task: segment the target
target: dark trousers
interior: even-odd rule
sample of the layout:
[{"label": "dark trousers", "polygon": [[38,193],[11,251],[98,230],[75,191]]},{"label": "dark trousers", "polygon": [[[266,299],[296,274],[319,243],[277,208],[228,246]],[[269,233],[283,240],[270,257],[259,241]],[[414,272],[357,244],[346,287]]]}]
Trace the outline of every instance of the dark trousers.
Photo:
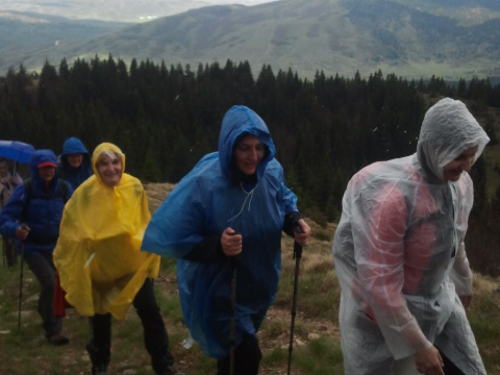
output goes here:
[{"label": "dark trousers", "polygon": [[[240,343],[236,348],[234,354],[234,374],[241,375],[254,375],[258,374],[259,365],[262,355],[257,338],[252,335],[245,335]],[[217,375],[230,375],[230,357],[225,358],[227,359],[217,361]]]},{"label": "dark trousers", "polygon": [[9,238],[8,239],[4,238],[3,239],[3,245],[5,257],[8,266],[10,267],[14,266],[17,262],[17,257],[13,240]]},{"label": "dark trousers", "polygon": [[55,267],[52,260],[52,256],[51,252],[36,252],[24,254],[24,259],[32,272],[37,279],[40,285],[40,292],[38,302],[38,312],[42,319],[46,337],[50,337],[52,335],[61,331],[62,327],[62,323],[61,318],[55,316],[54,313],[53,305],[55,282]]},{"label": "dark trousers", "polygon": [[465,375],[460,369],[443,354],[439,348],[438,349],[443,360],[444,366],[444,371],[445,375]]},{"label": "dark trousers", "polygon": [[[174,362],[173,357],[168,350],[168,335],[156,299],[154,292],[154,284],[152,279],[147,279],[135,297],[133,303],[142,322],[144,333],[144,341],[146,349],[151,356],[152,360],[152,366],[156,373],[160,373]],[[110,363],[111,343],[111,314],[99,315],[97,314],[90,318],[90,326],[91,338],[87,347],[92,363],[94,367],[102,366],[106,366]]]}]

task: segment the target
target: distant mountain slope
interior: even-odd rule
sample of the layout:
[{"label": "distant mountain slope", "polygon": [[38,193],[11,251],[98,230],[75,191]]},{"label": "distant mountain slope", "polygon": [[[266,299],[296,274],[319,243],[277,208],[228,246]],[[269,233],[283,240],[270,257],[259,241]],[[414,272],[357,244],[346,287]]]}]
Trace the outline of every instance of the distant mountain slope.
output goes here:
[{"label": "distant mountain slope", "polygon": [[58,64],[63,56],[67,54],[68,49],[75,45],[125,27],[126,23],[91,21],[93,20],[81,21],[69,20],[65,18],[30,13],[5,12],[0,14],[0,75],[4,74],[10,66],[17,69],[21,63],[29,69],[36,69],[43,65],[47,58],[52,64]]},{"label": "distant mountain slope", "polygon": [[57,61],[64,55],[70,60],[76,57],[91,58],[97,54],[104,56],[112,55],[127,61],[134,57],[139,60],[148,59],[159,62],[190,64],[194,70],[199,63],[224,62],[228,59],[236,61],[248,60],[257,72],[263,64],[271,64],[275,70],[291,68],[303,76],[313,76],[316,70],[322,70],[328,75],[337,73],[352,77],[357,70],[364,76],[380,69],[385,73],[394,73],[410,78],[430,77],[434,75],[448,79],[469,78],[475,75],[495,77],[500,75],[500,2],[489,0],[376,0],[283,0],[249,7],[235,5],[207,7],[133,26],[66,48],[53,46],[47,49]]}]

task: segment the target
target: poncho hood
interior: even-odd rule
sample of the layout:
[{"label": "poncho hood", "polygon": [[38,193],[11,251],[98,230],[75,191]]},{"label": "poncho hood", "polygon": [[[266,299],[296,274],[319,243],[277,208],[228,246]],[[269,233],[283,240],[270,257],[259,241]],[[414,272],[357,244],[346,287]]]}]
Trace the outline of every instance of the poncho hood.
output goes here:
[{"label": "poncho hood", "polygon": [[81,140],[75,137],[70,137],[64,142],[63,147],[63,151],[61,155],[62,156],[64,156],[70,154],[74,154],[78,153],[83,154],[89,154],[88,151],[84,145]]},{"label": "poncho hood", "polygon": [[231,167],[234,148],[238,141],[245,135],[252,135],[259,139],[266,147],[268,152],[257,168],[257,180],[261,179],[268,163],[274,158],[275,152],[275,147],[267,126],[260,116],[248,107],[240,105],[236,105],[229,109],[223,118],[221,130],[219,138],[218,148],[220,165],[223,173],[226,177],[231,177],[232,173]]},{"label": "poncho hood", "polygon": [[104,184],[101,179],[98,172],[97,167],[97,162],[102,154],[106,152],[116,154],[120,154],[122,159],[122,172],[126,171],[125,170],[125,155],[118,146],[111,143],[100,143],[96,148],[93,153],[92,158],[92,169],[96,178],[100,183]]},{"label": "poncho hood", "polygon": [[[57,165],[57,158],[53,151],[49,149],[41,149],[33,152],[31,158],[30,169],[33,185],[38,186],[44,186],[38,174],[38,169],[37,167],[39,164],[49,162]],[[56,169],[56,175],[52,181],[51,186],[57,179],[57,167]]]},{"label": "poncho hood", "polygon": [[439,101],[426,112],[423,122],[417,146],[417,157],[422,167],[430,179],[440,182],[445,182],[443,171],[444,166],[470,148],[478,146],[478,150],[475,156],[475,161],[480,156],[489,140],[489,137],[466,107],[461,101],[446,98]]},{"label": "poncho hood", "polygon": [[[60,157],[61,177],[71,184],[74,189],[75,189],[84,181],[93,174],[90,154],[80,139],[73,137],[66,139],[63,145],[63,151]],[[82,162],[79,168],[74,168],[68,163],[67,156],[71,154],[82,154]]]}]

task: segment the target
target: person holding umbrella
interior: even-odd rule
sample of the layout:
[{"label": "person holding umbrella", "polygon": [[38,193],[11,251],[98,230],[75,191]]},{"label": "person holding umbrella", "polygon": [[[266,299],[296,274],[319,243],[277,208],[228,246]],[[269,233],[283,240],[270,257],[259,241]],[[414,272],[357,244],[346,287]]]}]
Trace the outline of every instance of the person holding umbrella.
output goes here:
[{"label": "person holding umbrella", "polygon": [[[295,194],[285,185],[283,169],[275,157],[275,147],[266,124],[253,110],[244,106],[233,106],[224,116],[220,134],[218,151],[204,156],[169,195],[156,212],[146,230],[142,245],[143,250],[178,259],[177,275],[184,318],[192,336],[206,354],[217,359],[217,375],[254,375],[258,373],[261,353],[256,334],[276,296],[281,262],[281,235],[283,230],[294,237],[300,245],[306,245],[311,232],[310,227],[300,217]],[[295,225],[300,225],[303,233],[293,232]],[[230,324],[234,317],[235,325]]]},{"label": "person holding umbrella", "polygon": [[31,178],[15,189],[10,199],[0,213],[0,233],[5,236],[16,239],[23,242],[24,253],[21,263],[24,259],[40,284],[40,293],[38,303],[38,311],[42,319],[46,338],[51,345],[63,345],[68,343],[69,339],[62,335],[62,319],[54,315],[53,304],[55,281],[55,268],[51,257],[59,235],[59,228],[65,203],[74,191],[69,184],[57,177],[57,156],[50,150],[36,150],[31,157]]},{"label": "person holding umbrella", "polygon": [[[8,163],[6,159],[0,158],[0,212],[5,205],[8,201],[14,190],[17,186],[23,183],[22,179],[18,174],[12,175],[9,171],[8,167]],[[14,247],[14,242],[12,238],[3,238],[3,242],[4,252],[8,267],[13,267],[17,263],[17,259]]]}]

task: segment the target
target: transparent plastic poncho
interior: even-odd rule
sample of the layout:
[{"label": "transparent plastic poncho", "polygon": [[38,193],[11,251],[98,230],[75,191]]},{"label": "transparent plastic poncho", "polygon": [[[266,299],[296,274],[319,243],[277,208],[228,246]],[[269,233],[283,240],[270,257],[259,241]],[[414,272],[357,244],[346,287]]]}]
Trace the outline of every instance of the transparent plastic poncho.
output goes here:
[{"label": "transparent plastic poncho", "polygon": [[[440,349],[461,368],[479,374],[484,372],[470,327],[457,295],[471,295],[472,276],[465,251],[464,241],[469,215],[473,205],[473,183],[468,173],[463,172],[457,182],[444,181],[443,167],[470,148],[479,146],[475,158],[479,157],[489,140],[486,134],[462,102],[446,98],[440,101],[425,114],[415,155],[369,165],[353,176],[344,195],[342,216],[334,237],[333,253],[337,275],[341,285],[342,293],[339,317],[342,335],[342,344],[346,367],[351,374],[364,374],[389,358],[400,359],[413,355],[440,340]],[[464,344],[461,355],[446,337],[458,336]],[[450,324],[451,313],[460,320],[459,324]]]}]

